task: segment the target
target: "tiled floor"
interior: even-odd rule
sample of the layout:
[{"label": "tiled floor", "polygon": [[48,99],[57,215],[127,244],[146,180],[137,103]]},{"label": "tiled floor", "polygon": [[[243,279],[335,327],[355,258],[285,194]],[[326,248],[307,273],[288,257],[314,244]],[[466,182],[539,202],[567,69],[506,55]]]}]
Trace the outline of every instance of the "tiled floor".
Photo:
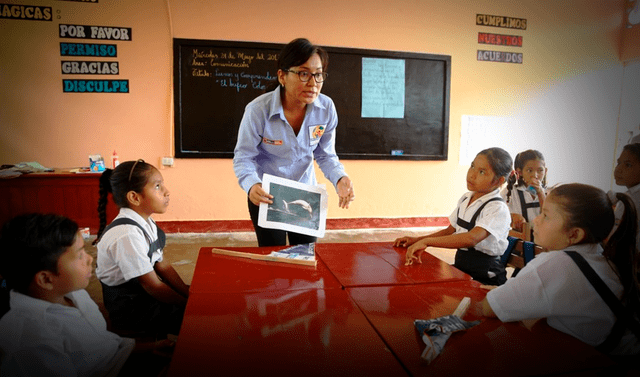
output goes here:
[{"label": "tiled floor", "polygon": [[[165,257],[173,266],[186,283],[190,284],[192,278],[199,249],[205,246],[222,247],[241,246],[258,246],[254,232],[229,232],[231,233],[181,234],[168,234],[164,253]],[[325,236],[319,242],[329,243],[352,242],[382,242],[387,241],[391,242],[397,238],[406,235],[414,236],[432,233],[441,228],[414,228],[384,229],[359,229],[326,231]],[[94,274],[87,290],[97,304],[107,319],[108,315],[103,305],[101,285]],[[455,251],[436,251],[431,253],[452,265]],[[86,251],[94,257],[94,265],[97,248],[91,244],[95,236],[86,241]]]}]

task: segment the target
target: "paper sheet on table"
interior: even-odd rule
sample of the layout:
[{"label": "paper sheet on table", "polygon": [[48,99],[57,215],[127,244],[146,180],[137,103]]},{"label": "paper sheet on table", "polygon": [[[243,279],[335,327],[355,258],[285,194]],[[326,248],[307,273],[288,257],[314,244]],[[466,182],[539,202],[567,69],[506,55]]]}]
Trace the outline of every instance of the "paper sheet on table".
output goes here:
[{"label": "paper sheet on table", "polygon": [[283,230],[318,237],[324,237],[328,204],[328,196],[324,185],[312,186],[264,173],[262,185],[264,190],[274,196],[272,204],[261,203],[259,207],[258,222],[259,227]]}]

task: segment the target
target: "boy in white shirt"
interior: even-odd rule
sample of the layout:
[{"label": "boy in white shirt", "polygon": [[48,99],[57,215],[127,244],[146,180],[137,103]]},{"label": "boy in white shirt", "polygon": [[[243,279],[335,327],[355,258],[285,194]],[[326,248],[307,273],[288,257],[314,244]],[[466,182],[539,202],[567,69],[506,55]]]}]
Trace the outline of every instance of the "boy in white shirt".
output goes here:
[{"label": "boy in white shirt", "polygon": [[136,345],[134,339],[123,338],[107,330],[105,320],[96,305],[85,290],[92,275],[92,257],[85,252],[83,239],[75,222],[65,217],[56,215],[29,214],[16,217],[5,224],[0,237],[0,273],[10,288],[10,309],[0,320],[0,351],[1,357],[0,376],[117,376]]}]

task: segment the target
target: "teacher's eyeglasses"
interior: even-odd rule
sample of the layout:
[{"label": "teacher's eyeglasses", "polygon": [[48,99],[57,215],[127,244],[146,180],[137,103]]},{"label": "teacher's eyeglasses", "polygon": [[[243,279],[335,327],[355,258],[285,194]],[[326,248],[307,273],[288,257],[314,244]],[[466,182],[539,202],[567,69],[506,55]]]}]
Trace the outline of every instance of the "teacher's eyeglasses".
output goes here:
[{"label": "teacher's eyeglasses", "polygon": [[316,83],[321,83],[327,78],[328,74],[329,73],[323,72],[312,73],[308,71],[306,71],[305,71],[283,70],[286,72],[297,74],[301,82],[307,82],[313,77]]}]

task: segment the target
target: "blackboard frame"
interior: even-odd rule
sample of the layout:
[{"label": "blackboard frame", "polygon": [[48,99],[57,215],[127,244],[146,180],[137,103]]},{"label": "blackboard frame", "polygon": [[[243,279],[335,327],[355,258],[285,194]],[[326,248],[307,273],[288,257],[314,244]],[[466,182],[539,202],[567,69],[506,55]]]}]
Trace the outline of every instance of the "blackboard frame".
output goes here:
[{"label": "blackboard frame", "polygon": [[[336,152],[342,160],[446,160],[448,156],[448,136],[451,70],[451,56],[444,55],[322,46],[329,52],[329,76],[321,91],[333,99],[337,109],[339,121],[336,136]],[[210,110],[206,101],[208,92],[197,86],[202,80],[197,81],[188,75],[190,68],[187,53],[193,53],[195,47],[211,51],[230,49],[245,51],[271,53],[280,51],[284,44],[174,38],[174,134],[176,158],[232,158],[242,111],[248,102],[261,93],[257,93],[248,98],[223,96],[225,101],[233,101],[233,106],[225,105],[225,111]],[[361,82],[362,71],[359,62],[364,57],[391,59],[404,59],[406,64],[405,118],[395,120],[387,118],[360,118],[361,94]],[[192,150],[184,147],[191,139],[200,144],[206,141],[207,133],[212,133],[209,139],[226,144],[214,150]],[[224,118],[217,123],[227,123],[224,127],[211,128],[216,116]],[[275,76],[276,61],[272,61],[273,69],[266,74]],[[198,94],[198,101],[191,97],[194,92]],[[191,121],[193,117],[200,117],[199,121]],[[200,103],[200,97],[206,102]]]}]

